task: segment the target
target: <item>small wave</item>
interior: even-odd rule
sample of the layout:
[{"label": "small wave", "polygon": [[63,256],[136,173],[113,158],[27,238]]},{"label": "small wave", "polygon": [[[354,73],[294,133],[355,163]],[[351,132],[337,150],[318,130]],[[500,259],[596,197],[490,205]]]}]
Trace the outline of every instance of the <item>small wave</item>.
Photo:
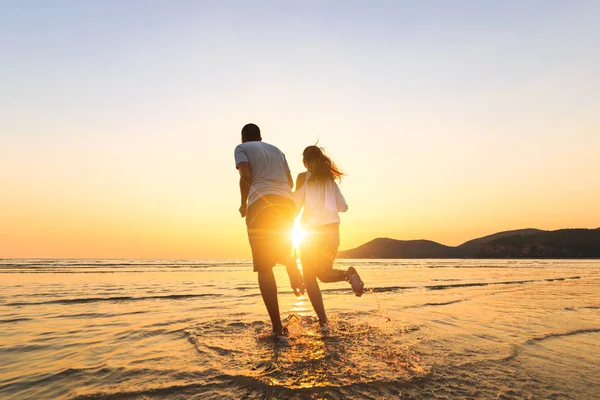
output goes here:
[{"label": "small wave", "polygon": [[551,333],[538,337],[532,338],[526,341],[525,344],[531,344],[549,339],[556,338],[566,337],[580,334],[595,333],[600,333],[600,328],[591,328],[589,329],[583,329],[565,332],[563,333]]},{"label": "small wave", "polygon": [[151,388],[139,390],[111,392],[101,392],[77,396],[72,399],[75,400],[117,399],[130,398],[145,398],[149,396],[160,398],[166,396],[171,396],[177,394],[184,394],[189,391],[193,390],[195,392],[204,389],[208,389],[216,385],[212,384],[208,384],[192,383],[194,384],[180,385],[174,385],[163,387]]},{"label": "small wave", "polygon": [[0,393],[10,390],[14,391],[25,390],[33,386],[43,383],[53,382],[57,380],[87,373],[89,371],[97,371],[97,368],[69,368],[56,373],[48,373],[41,375],[37,375],[38,379],[32,379],[20,381],[3,385],[0,385]]},{"label": "small wave", "polygon": [[37,351],[51,347],[50,345],[27,344],[25,345],[18,345],[7,347],[0,347],[0,353],[9,353],[24,354],[33,351]]},{"label": "small wave", "polygon": [[36,270],[26,270],[22,269],[4,270],[0,269],[0,274],[75,274],[114,274],[137,273],[143,273],[147,272],[158,273],[176,273],[197,272],[193,269],[177,270],[175,271],[171,269],[144,269],[122,270],[115,269],[113,270],[85,270],[80,270],[73,269],[59,270],[44,269]]},{"label": "small wave", "polygon": [[[151,270],[164,269],[178,269],[182,268],[203,269],[213,267],[238,267],[246,262],[222,262],[196,263],[192,262],[182,263],[137,263],[133,262],[129,263],[125,262],[107,263],[97,262],[83,263],[63,263],[4,263],[0,264],[0,270],[10,269],[29,270],[45,269],[55,270],[66,269],[75,272],[79,269],[90,269],[113,268],[117,269],[122,268],[151,268]],[[29,273],[34,271],[25,271]]]},{"label": "small wave", "polygon": [[515,359],[520,353],[520,349],[518,345],[514,344],[513,344],[511,349],[510,354],[496,361],[506,362]]},{"label": "small wave", "polygon": [[500,349],[496,354],[492,355],[488,355],[487,357],[475,360],[465,362],[457,363],[456,366],[462,369],[471,370],[476,370],[480,368],[484,365],[491,363],[504,363],[512,360],[516,358],[520,355],[521,351],[521,346],[516,344],[512,344],[508,353],[504,353]]},{"label": "small wave", "polygon": [[[40,267],[61,268],[79,268],[110,267],[166,267],[170,268],[185,267],[205,267],[227,265],[227,264],[197,263],[174,264],[170,263],[91,263],[15,263],[10,264],[0,264],[0,268],[12,268],[16,267],[23,268],[36,268]],[[233,266],[237,264],[229,264]]]},{"label": "small wave", "polygon": [[[138,398],[142,399],[151,398],[176,398],[180,399],[191,398],[196,398],[200,395],[204,398],[211,399],[232,398],[247,398],[247,395],[253,392],[257,393],[266,394],[266,397],[261,394],[260,398],[289,398],[294,396],[297,391],[279,386],[274,386],[254,377],[246,375],[222,374],[214,377],[210,382],[169,385],[160,387],[153,387],[136,390],[128,390],[112,392],[100,392],[81,395],[73,398],[73,400],[120,399]],[[232,390],[238,393],[233,396]]]},{"label": "small wave", "polygon": [[63,314],[49,317],[52,318],[104,318],[121,316],[139,314],[147,313],[149,311],[131,311],[133,312],[115,313],[90,313],[68,314]]},{"label": "small wave", "polygon": [[457,284],[437,285],[423,286],[430,290],[440,290],[453,288],[464,287],[490,286],[493,285],[503,285],[522,284],[540,282],[546,282],[561,281],[575,279],[580,279],[580,276],[575,276],[571,277],[552,278],[542,279],[527,280],[513,281],[487,282],[481,282],[465,283]]},{"label": "small wave", "polygon": [[544,264],[536,265],[517,265],[519,266],[509,264],[505,265],[458,265],[447,264],[443,265],[428,265],[423,268],[438,269],[450,268],[457,269],[542,269],[548,266]]},{"label": "small wave", "polygon": [[488,282],[490,283],[482,282],[466,283],[454,284],[436,285],[432,285],[424,286],[424,288],[431,290],[441,290],[453,288],[468,287],[472,287],[487,286],[497,284],[521,284],[527,281],[513,281],[511,282]]},{"label": "small wave", "polygon": [[242,291],[244,291],[254,289],[255,289],[255,286],[238,286],[234,288],[237,290]]},{"label": "small wave", "polygon": [[[103,366],[101,367],[77,368],[70,368],[54,373],[39,375],[32,379],[1,385],[0,386],[0,393],[17,393],[21,391],[27,391],[34,387],[39,387],[43,385],[58,384],[65,382],[92,382],[90,381],[101,382],[98,386],[102,387],[109,386],[114,386],[114,377],[117,376],[124,380],[128,380],[146,376],[155,376],[165,374],[173,375],[178,371],[163,369],[159,370],[147,368],[139,368],[111,367]],[[180,386],[176,385],[163,388],[154,388],[144,389],[137,391],[131,391],[101,392],[82,395],[73,398],[82,399],[107,399],[118,398],[116,399],[129,398],[138,394],[170,394],[177,393],[179,388],[184,387],[197,388],[201,388],[205,385],[197,384]],[[32,397],[28,396],[27,398],[54,398],[59,396],[47,396]],[[16,398],[25,398],[23,397],[13,397]]]},{"label": "small wave", "polygon": [[379,293],[382,292],[394,292],[403,290],[418,289],[422,287],[416,286],[391,286],[389,287],[377,287],[366,289],[364,290],[367,292]]},{"label": "small wave", "polygon": [[175,300],[206,297],[218,297],[223,296],[220,294],[182,294],[178,295],[152,296],[133,297],[129,296],[105,297],[79,298],[65,299],[61,299],[39,302],[16,302],[4,304],[8,306],[43,305],[50,304],[79,304],[99,302],[114,302],[131,301],[154,300]]},{"label": "small wave", "polygon": [[[166,328],[164,329],[152,329],[141,328],[134,330],[128,330],[114,335],[115,339],[131,342],[136,342],[144,339],[158,336],[163,337],[170,335],[181,336],[185,334],[187,327],[174,327],[170,329]],[[107,326],[105,324],[98,326]]]},{"label": "small wave", "polygon": [[[239,295],[236,297],[240,298],[257,297],[262,295],[259,293],[249,293],[247,294]],[[284,294],[288,292],[283,291],[281,292],[278,293],[280,294]],[[292,293],[291,291],[288,293]]]},{"label": "small wave", "polygon": [[600,306],[582,306],[578,307],[565,307],[564,310],[569,311],[574,311],[584,309],[591,309],[593,310],[600,309]]},{"label": "small wave", "polygon": [[27,318],[23,317],[24,318],[17,318],[0,320],[0,324],[7,323],[5,324],[12,323],[20,322],[24,321],[28,321],[32,320],[31,318]]},{"label": "small wave", "polygon": [[223,347],[217,346],[213,346],[205,345],[204,347],[208,349],[213,353],[218,356],[228,356],[238,354],[245,354],[241,351],[240,351],[233,349],[228,349]]},{"label": "small wave", "polygon": [[[570,277],[565,277],[542,279],[511,281],[487,282],[473,282],[450,284],[427,285],[423,286],[399,286],[377,287],[365,289],[366,292],[373,293],[395,292],[405,290],[425,289],[430,290],[441,290],[466,287],[477,287],[497,285],[510,285],[543,282],[564,281],[574,279],[580,279],[580,276],[574,276]],[[321,292],[346,292],[351,289],[325,289]]]},{"label": "small wave", "polygon": [[461,302],[466,301],[465,299],[457,299],[459,300],[455,300],[444,302],[437,302],[439,303],[433,302],[429,302],[427,303],[410,306],[404,307],[405,308],[418,308],[432,306],[441,306],[453,304]]},{"label": "small wave", "polygon": [[159,322],[152,324],[144,326],[144,328],[150,328],[161,327],[170,326],[176,324],[184,323],[193,321],[196,319],[194,318],[184,318],[182,319],[174,320],[163,322]]}]

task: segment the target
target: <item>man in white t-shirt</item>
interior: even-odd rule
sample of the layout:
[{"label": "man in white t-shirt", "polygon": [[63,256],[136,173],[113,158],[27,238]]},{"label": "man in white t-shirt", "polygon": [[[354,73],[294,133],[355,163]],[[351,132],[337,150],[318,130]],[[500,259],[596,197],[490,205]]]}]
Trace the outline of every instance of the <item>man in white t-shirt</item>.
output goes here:
[{"label": "man in white t-shirt", "polygon": [[295,214],[295,204],[292,197],[293,180],[284,154],[276,147],[262,141],[259,127],[254,124],[246,124],[242,130],[242,144],[236,146],[234,154],[236,166],[240,174],[241,205],[239,209],[241,216],[246,218],[248,237],[252,251],[254,271],[258,273],[259,287],[273,326],[273,331],[276,336],[285,335],[280,316],[277,295],[277,287],[272,268],[278,263],[285,264],[294,293],[298,296],[304,293],[303,279],[298,269],[295,258],[292,253],[292,244],[291,235]]}]

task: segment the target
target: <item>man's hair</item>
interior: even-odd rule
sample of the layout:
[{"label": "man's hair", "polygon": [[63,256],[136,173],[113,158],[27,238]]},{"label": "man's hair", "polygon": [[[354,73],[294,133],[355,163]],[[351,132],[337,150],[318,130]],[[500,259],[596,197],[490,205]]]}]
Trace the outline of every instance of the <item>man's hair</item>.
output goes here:
[{"label": "man's hair", "polygon": [[242,139],[245,141],[260,141],[261,139],[261,135],[259,127],[256,124],[250,123],[244,126],[241,133],[242,135]]}]

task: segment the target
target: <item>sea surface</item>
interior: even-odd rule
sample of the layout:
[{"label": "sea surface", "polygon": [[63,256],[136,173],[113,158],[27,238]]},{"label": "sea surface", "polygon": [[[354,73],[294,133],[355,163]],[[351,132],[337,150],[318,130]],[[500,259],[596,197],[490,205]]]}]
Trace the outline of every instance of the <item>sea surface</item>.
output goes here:
[{"label": "sea surface", "polygon": [[0,259],[0,399],[388,399],[404,398],[426,399],[485,398],[494,399],[600,399],[600,260],[337,260],[338,268],[356,267],[368,290],[362,298],[355,297],[347,283],[321,284],[332,327],[328,333],[320,331],[308,298],[293,296],[283,267],[276,267],[281,311],[289,330],[288,342],[270,339],[268,317],[249,261],[95,260]]}]

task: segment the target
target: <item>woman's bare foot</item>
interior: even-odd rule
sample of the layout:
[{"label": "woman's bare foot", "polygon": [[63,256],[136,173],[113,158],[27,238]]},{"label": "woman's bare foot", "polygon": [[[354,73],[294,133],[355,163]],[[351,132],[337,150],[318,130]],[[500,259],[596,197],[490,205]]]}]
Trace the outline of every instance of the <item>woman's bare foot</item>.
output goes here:
[{"label": "woman's bare foot", "polygon": [[275,341],[282,342],[289,342],[288,336],[289,332],[287,328],[288,327],[283,327],[279,329],[274,329],[272,335]]},{"label": "woman's bare foot", "polygon": [[348,270],[347,275],[348,277],[348,281],[351,285],[353,291],[357,297],[361,297],[364,291],[364,286],[363,282],[354,267],[350,267]]}]

